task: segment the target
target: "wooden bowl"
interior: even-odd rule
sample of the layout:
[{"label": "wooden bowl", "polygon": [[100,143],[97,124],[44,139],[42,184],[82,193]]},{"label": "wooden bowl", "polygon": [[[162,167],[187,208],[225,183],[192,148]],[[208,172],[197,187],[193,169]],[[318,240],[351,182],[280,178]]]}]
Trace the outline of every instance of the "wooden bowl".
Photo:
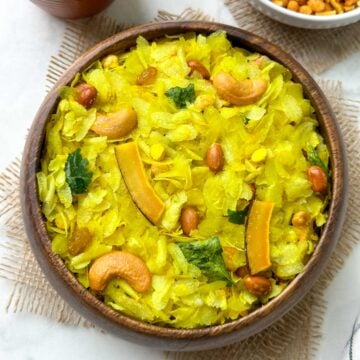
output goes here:
[{"label": "wooden bowl", "polygon": [[[282,316],[296,304],[309,290],[316,281],[329,258],[339,236],[343,223],[347,197],[347,168],[343,142],[335,117],[327,100],[317,84],[298,62],[275,45],[259,37],[231,26],[208,22],[174,22],[151,24],[135,27],[117,34],[100,43],[77,60],[62,77],[46,97],[36,116],[27,139],[22,162],[21,181],[21,199],[23,215],[27,233],[34,253],[41,267],[49,281],[62,297],[81,314],[98,326],[127,340],[150,347],[176,351],[185,351],[209,349],[226,345],[239,341],[264,329]],[[332,184],[332,197],[329,209],[329,218],[323,230],[319,243],[305,268],[304,272],[298,275],[280,295],[265,305],[244,317],[224,324],[190,330],[156,326],[132,318],[117,312],[100,301],[81,285],[67,268],[59,256],[52,253],[51,242],[46,230],[44,218],[41,211],[36,182],[36,173],[39,169],[39,162],[44,142],[45,124],[57,107],[60,88],[64,85],[69,84],[77,72],[84,70],[88,65],[110,53],[125,51],[134,46],[139,34],[150,40],[169,35],[187,32],[208,34],[221,29],[226,31],[229,39],[234,45],[264,54],[282,64],[292,71],[294,80],[302,84],[306,97],[310,99],[319,119],[321,131],[330,150],[331,156]]]}]

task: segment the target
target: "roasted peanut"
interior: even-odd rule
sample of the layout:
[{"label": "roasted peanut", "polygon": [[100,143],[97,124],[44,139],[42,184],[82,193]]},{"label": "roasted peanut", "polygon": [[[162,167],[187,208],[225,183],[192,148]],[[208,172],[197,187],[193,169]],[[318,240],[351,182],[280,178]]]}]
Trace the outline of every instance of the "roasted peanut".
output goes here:
[{"label": "roasted peanut", "polygon": [[252,294],[256,296],[263,296],[269,294],[271,290],[272,285],[270,280],[269,279],[259,275],[255,275],[251,276],[246,276],[244,280],[244,284],[247,290]]},{"label": "roasted peanut", "polygon": [[[332,11],[333,10],[330,4],[328,3],[326,3],[325,6],[325,12]],[[336,10],[335,13],[336,15]]]},{"label": "roasted peanut", "polygon": [[149,85],[153,83],[155,81],[158,71],[155,67],[150,66],[141,73],[138,77],[136,81],[136,84],[139,85]]},{"label": "roasted peanut", "polygon": [[198,225],[199,225],[200,219],[199,215],[196,209],[192,207],[188,206],[187,206],[182,209],[182,210],[180,218],[180,222],[183,232],[186,236],[190,236],[191,231],[197,229]]},{"label": "roasted peanut", "polygon": [[310,166],[308,169],[307,174],[309,182],[310,181],[312,189],[315,192],[323,193],[326,191],[327,187],[327,177],[324,171],[318,166]]},{"label": "roasted peanut", "polygon": [[295,213],[292,218],[292,225],[299,228],[303,227],[307,227],[311,219],[310,214],[304,211],[300,211],[296,213]]},{"label": "roasted peanut", "polygon": [[321,12],[325,11],[325,3],[321,0],[309,0],[307,4],[309,5],[313,12]]},{"label": "roasted peanut", "polygon": [[249,266],[245,265],[240,267],[235,271],[236,276],[243,278],[247,276],[250,272],[248,267]]},{"label": "roasted peanut", "polygon": [[302,241],[307,239],[310,233],[311,227],[312,227],[310,214],[304,211],[300,211],[296,213],[295,213],[293,217],[292,218],[292,224],[297,230],[297,236],[298,240]]},{"label": "roasted peanut", "polygon": [[286,7],[291,10],[305,14],[310,15],[328,16],[332,15],[341,14],[345,12],[350,11],[360,6],[360,0],[288,0],[272,0],[273,3],[283,7]]},{"label": "roasted peanut", "polygon": [[96,99],[97,95],[97,91],[95,87],[86,83],[83,83],[76,86],[75,89],[77,93],[76,100],[87,109],[88,109],[92,106]]},{"label": "roasted peanut", "polygon": [[131,287],[138,292],[143,293],[148,291],[151,287],[152,277],[150,272],[143,260],[137,256],[127,252],[121,251],[114,251],[101,256],[95,260],[91,266],[89,272],[89,285],[92,290],[97,291],[103,291],[110,280],[114,278],[121,278],[128,282]]},{"label": "roasted peanut", "polygon": [[311,7],[307,5],[302,5],[304,6],[300,6],[299,11],[299,12],[304,14],[311,15],[312,13],[313,12]]},{"label": "roasted peanut", "polygon": [[222,170],[224,165],[224,154],[221,145],[217,143],[213,143],[210,147],[207,152],[206,159],[207,164],[210,170],[216,173]]},{"label": "roasted peanut", "polygon": [[102,60],[102,64],[104,68],[109,69],[117,67],[119,65],[118,58],[116,55],[109,55]]},{"label": "roasted peanut", "polygon": [[72,235],[69,240],[68,245],[68,249],[69,253],[71,256],[75,256],[85,251],[85,250],[90,243],[92,239],[92,236],[90,232],[87,228],[75,228],[75,229]]},{"label": "roasted peanut", "polygon": [[195,71],[199,73],[203,78],[208,80],[210,78],[210,74],[206,67],[198,61],[196,60],[189,60],[187,63],[191,70],[190,71],[190,75]]},{"label": "roasted peanut", "polygon": [[213,80],[213,84],[217,91],[220,97],[225,100],[234,105],[239,105],[237,106],[253,104],[258,101],[265,92],[268,86],[268,81],[264,79],[253,79],[237,80],[229,74],[224,72],[220,72],[214,76]]},{"label": "roasted peanut", "polygon": [[294,11],[298,11],[299,10],[299,6],[298,2],[294,0],[290,0],[288,4],[287,3],[287,8],[290,10]]},{"label": "roasted peanut", "polygon": [[288,0],[273,0],[271,1],[277,5],[284,7],[286,7],[288,2]]},{"label": "roasted peanut", "polygon": [[114,139],[122,137],[128,135],[137,125],[137,114],[133,109],[129,108],[124,108],[114,113],[102,114],[98,114],[94,123],[90,129],[101,136],[106,136],[110,139]]}]

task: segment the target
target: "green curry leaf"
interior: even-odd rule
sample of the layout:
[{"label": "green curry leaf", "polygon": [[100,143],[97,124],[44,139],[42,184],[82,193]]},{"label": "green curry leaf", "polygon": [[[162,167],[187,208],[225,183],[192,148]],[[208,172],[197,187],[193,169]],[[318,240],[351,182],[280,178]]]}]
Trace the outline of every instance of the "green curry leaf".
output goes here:
[{"label": "green curry leaf", "polygon": [[195,93],[194,84],[189,84],[187,87],[183,88],[177,86],[172,88],[168,89],[165,93],[166,96],[172,99],[178,108],[186,108],[186,107],[188,103],[192,103],[195,101],[196,97]]},{"label": "green curry leaf", "polygon": [[226,269],[223,257],[222,256],[222,248],[218,237],[213,237],[206,240],[202,240],[190,243],[182,243],[178,244],[186,259],[190,263],[198,267],[208,279],[210,281],[222,280],[226,281],[229,286],[233,284],[229,273]]},{"label": "green curry leaf", "polygon": [[66,180],[71,190],[71,194],[80,194],[86,192],[88,187],[91,182],[93,173],[88,170],[88,160],[82,157],[79,148],[77,150],[69,154],[66,162],[65,167]]},{"label": "green curry leaf", "polygon": [[312,165],[314,165],[319,167],[324,171],[328,178],[330,178],[330,174],[329,170],[322,160],[320,158],[317,152],[314,147],[310,144],[307,144],[306,150],[308,162]]},{"label": "green curry leaf", "polygon": [[237,210],[235,211],[228,209],[227,210],[228,217],[228,221],[235,224],[243,224],[245,223],[245,219],[247,215],[248,211],[248,207],[247,206],[244,210],[238,211]]}]

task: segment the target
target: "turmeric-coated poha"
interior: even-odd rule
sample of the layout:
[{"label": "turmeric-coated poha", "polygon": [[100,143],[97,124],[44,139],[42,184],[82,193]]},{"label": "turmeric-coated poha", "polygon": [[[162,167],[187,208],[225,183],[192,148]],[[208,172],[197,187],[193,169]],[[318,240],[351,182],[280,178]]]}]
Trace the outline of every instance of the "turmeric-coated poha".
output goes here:
[{"label": "turmeric-coated poha", "polygon": [[62,89],[57,110],[48,121],[43,155],[38,175],[38,192],[54,252],[58,254],[83,286],[99,293],[107,305],[134,318],[159,325],[181,328],[192,328],[219,324],[242,317],[280,294],[297,274],[301,273],[319,238],[319,230],[326,222],[331,180],[328,149],[318,129],[318,122],[310,101],[304,97],[302,86],[292,81],[289,69],[265,56],[232,46],[223,31],[206,36],[190,33],[161,39],[150,43],[142,37],[137,38],[137,46],[125,53],[111,54],[79,73],[70,85]]}]

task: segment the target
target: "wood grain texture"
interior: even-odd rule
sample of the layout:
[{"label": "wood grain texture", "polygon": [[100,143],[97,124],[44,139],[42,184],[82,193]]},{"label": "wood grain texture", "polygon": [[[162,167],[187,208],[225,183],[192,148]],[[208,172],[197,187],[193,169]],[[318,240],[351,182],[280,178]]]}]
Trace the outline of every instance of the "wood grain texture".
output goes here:
[{"label": "wood grain texture", "polygon": [[[290,56],[273,44],[259,37],[234,27],[216,23],[202,22],[174,22],[168,23],[142,25],[119,33],[100,43],[77,60],[52,89],[41,106],[33,122],[24,150],[21,175],[21,201],[25,227],[36,258],[48,279],[61,296],[81,314],[97,325],[127,340],[150,347],[175,351],[189,351],[214,348],[237,342],[266,328],[283,315],[292,307],[309,291],[327,262],[340,233],[343,222],[347,200],[347,186],[348,180],[346,159],[341,134],[332,110],[320,88],[305,70]],[[225,30],[233,45],[262,53],[279,62],[291,70],[295,81],[302,83],[306,97],[310,99],[319,119],[321,131],[329,148],[332,174],[332,198],[329,208],[329,218],[324,228],[318,245],[303,272],[294,279],[282,294],[264,306],[244,317],[224,324],[198,329],[189,330],[155,326],[123,315],[106,306],[79,284],[60,258],[52,253],[50,239],[46,231],[44,219],[41,212],[36,183],[36,176],[44,140],[45,125],[51,113],[57,108],[59,90],[62,86],[70,83],[76,73],[85,69],[89,64],[110,53],[126,51],[135,44],[137,36],[141,35],[150,40],[169,35],[190,31],[198,33],[208,34],[219,29]]]},{"label": "wood grain texture", "polygon": [[92,16],[100,12],[113,2],[113,0],[30,0],[35,4],[47,12],[57,17],[68,19],[75,19],[87,17]]}]

